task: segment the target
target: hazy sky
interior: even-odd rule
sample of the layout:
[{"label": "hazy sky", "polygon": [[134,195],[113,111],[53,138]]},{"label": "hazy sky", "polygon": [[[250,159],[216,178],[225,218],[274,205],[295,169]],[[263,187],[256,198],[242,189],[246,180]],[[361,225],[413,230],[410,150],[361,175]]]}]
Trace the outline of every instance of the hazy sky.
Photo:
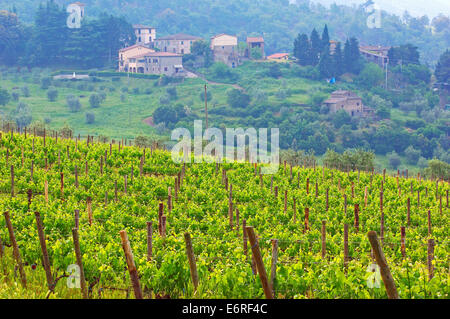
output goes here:
[{"label": "hazy sky", "polygon": [[[448,16],[450,15],[450,0],[373,0],[381,9],[401,16],[406,9],[412,16],[421,16],[426,14],[430,18],[442,13]],[[366,2],[366,0],[310,0],[313,2],[318,2],[327,5],[334,3],[339,4],[345,4],[349,5],[354,4],[361,4]],[[291,0],[291,2],[295,2],[295,0]]]}]

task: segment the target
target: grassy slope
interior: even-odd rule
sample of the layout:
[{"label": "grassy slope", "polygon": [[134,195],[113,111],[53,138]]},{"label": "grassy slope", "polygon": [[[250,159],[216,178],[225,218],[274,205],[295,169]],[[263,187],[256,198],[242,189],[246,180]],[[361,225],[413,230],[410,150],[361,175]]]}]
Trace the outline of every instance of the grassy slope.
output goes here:
[{"label": "grassy slope", "polygon": [[[32,111],[33,121],[51,118],[50,128],[59,129],[67,123],[70,127],[74,128],[75,134],[88,135],[103,135],[115,138],[133,138],[139,135],[155,135],[155,129],[142,122],[146,118],[152,116],[153,112],[159,105],[159,98],[166,94],[167,87],[154,87],[155,80],[124,78],[118,83],[107,79],[103,82],[93,84],[97,89],[102,86],[108,88],[114,86],[115,92],[106,91],[108,96],[99,109],[92,109],[89,105],[89,97],[92,91],[81,91],[75,88],[58,87],[59,95],[57,101],[49,103],[45,90],[41,89],[39,84],[11,75],[1,77],[0,86],[12,91],[14,87],[29,86],[31,97],[25,97],[21,95],[20,100],[26,103]],[[235,70],[240,76],[237,84],[250,93],[257,89],[265,92],[271,105],[277,106],[287,102],[295,108],[303,108],[302,104],[307,104],[311,93],[315,91],[323,91],[328,86],[324,83],[296,77],[275,79],[265,76],[261,78],[255,78],[266,70],[262,68],[256,68],[254,63],[247,63]],[[206,81],[199,79],[187,79],[182,83],[177,85],[177,99],[173,102],[190,106],[193,112],[200,118],[204,118],[204,105],[199,96]],[[226,104],[226,92],[233,86],[229,84],[209,84],[208,88],[212,93],[213,99],[209,104],[210,109]],[[209,114],[210,126],[218,127],[222,123],[229,125],[238,119],[232,116]],[[66,97],[69,93],[79,97],[82,104],[82,111],[75,113],[71,113],[66,105]],[[417,118],[414,112],[408,114],[398,109],[392,109],[392,119],[402,121]],[[7,106],[0,109],[2,116],[13,114],[18,102],[10,101]],[[376,162],[379,167],[389,167],[387,157],[377,155]],[[294,93],[283,100],[275,95],[280,89],[292,91]],[[85,124],[85,112],[91,112],[95,114],[95,124]],[[129,91],[124,102],[120,99],[122,87],[128,87]],[[408,168],[411,172],[417,169],[413,166],[407,165],[403,157],[400,169]],[[133,94],[132,90],[136,87],[140,88],[141,94]],[[143,94],[146,88],[151,89],[151,94]]]}]

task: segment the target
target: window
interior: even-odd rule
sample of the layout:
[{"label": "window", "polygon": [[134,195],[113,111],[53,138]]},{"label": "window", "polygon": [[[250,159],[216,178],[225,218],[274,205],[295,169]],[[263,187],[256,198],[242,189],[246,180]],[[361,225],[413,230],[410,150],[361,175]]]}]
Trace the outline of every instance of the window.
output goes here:
[{"label": "window", "polygon": [[184,54],[184,49],[181,49],[181,54]]},{"label": "window", "polygon": [[185,44],[184,43],[184,41],[181,41],[181,45]]},{"label": "window", "polygon": [[138,34],[141,34],[141,29],[138,29]]},{"label": "window", "polygon": [[139,35],[138,41],[141,42],[141,37]]},{"label": "window", "polygon": [[168,68],[166,67],[164,67],[164,71],[168,71]]}]

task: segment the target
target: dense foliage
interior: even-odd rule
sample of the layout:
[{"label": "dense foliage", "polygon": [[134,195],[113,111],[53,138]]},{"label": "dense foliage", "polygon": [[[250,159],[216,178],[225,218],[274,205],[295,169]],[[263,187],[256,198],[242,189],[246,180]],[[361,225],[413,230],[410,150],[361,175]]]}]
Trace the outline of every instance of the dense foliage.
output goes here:
[{"label": "dense foliage", "polygon": [[[383,189],[384,229],[384,251],[401,298],[448,298],[448,217],[445,197],[449,189],[448,183],[400,178],[355,171],[344,172],[320,167],[292,167],[280,168],[274,176],[258,176],[253,165],[232,163],[216,164],[186,164],[180,187],[175,197],[175,178],[183,169],[183,165],[172,162],[170,153],[163,151],[79,141],[46,139],[15,134],[3,133],[0,140],[1,209],[10,213],[17,241],[29,280],[42,276],[41,255],[34,213],[41,212],[52,271],[61,275],[75,260],[71,231],[74,226],[74,210],[80,210],[79,234],[86,278],[95,292],[102,287],[126,288],[130,285],[118,231],[127,230],[142,286],[159,295],[174,297],[194,297],[183,236],[186,231],[191,234],[200,282],[195,298],[261,298],[263,293],[259,279],[252,271],[249,244],[246,255],[243,248],[242,221],[256,230],[266,269],[270,264],[271,239],[279,239],[279,253],[274,290],[277,298],[386,298],[385,288],[368,288],[366,268],[373,263],[366,232],[380,229],[379,195]],[[430,281],[427,263],[427,238],[434,238],[434,277]],[[167,220],[167,230],[165,238],[158,231],[158,205],[162,202]],[[346,268],[343,259],[343,224],[349,224],[349,260]],[[147,221],[153,221],[153,253],[151,261],[147,261]],[[326,221],[326,257],[321,257],[321,221]],[[6,245],[11,244],[3,217],[0,221],[0,237]],[[400,243],[400,226],[406,226],[406,250],[403,258]],[[90,226],[86,205],[88,196],[92,198],[93,221]],[[10,165],[14,166],[15,196],[11,198]],[[228,212],[230,184],[233,190],[231,198],[233,205],[231,227]],[[172,187],[173,210],[167,210],[168,187]],[[6,266],[11,281],[15,267],[10,257]],[[359,224],[355,226],[353,208],[355,204],[359,204]],[[33,290],[46,293],[45,281],[41,281]],[[431,211],[432,234],[428,234],[427,211]],[[408,224],[406,205],[408,197],[411,201],[411,216]],[[44,195],[44,181],[48,182],[48,203]],[[63,291],[65,282],[59,281],[56,292]],[[221,175],[222,168],[226,171],[228,189]],[[309,207],[309,218],[306,228],[304,212]],[[31,203],[26,199],[29,188],[32,193]],[[13,253],[8,247],[4,253],[9,256]],[[287,194],[286,208],[284,204],[285,190]],[[235,209],[240,210],[238,222]],[[37,265],[37,270],[31,270],[31,265]],[[76,166],[78,171],[77,183],[75,179]],[[61,185],[61,172],[63,176],[63,189]],[[364,200],[367,189],[367,205]]]}]

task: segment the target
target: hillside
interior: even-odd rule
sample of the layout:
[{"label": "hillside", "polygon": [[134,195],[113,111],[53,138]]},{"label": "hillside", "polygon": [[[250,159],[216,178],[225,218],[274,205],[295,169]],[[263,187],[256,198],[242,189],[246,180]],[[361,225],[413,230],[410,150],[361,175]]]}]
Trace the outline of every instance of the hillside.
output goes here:
[{"label": "hillside", "polygon": [[[133,0],[125,2],[109,0],[86,0],[86,15],[92,17],[104,12],[114,15],[123,16],[131,23],[149,24],[157,28],[157,37],[180,32],[202,36],[207,39],[214,34],[223,33],[236,34],[242,40],[249,35],[264,35],[267,53],[290,52],[293,40],[298,33],[309,32],[313,27],[320,28],[328,22],[331,39],[343,41],[348,37],[357,36],[362,44],[398,45],[405,43],[412,43],[418,46],[424,61],[434,65],[440,55],[450,44],[450,26],[438,33],[432,35],[429,26],[421,23],[408,25],[403,23],[398,16],[383,14],[382,29],[368,29],[366,22],[368,14],[360,7],[338,6],[328,9],[321,5],[308,5],[308,1],[298,1],[299,5],[289,4],[289,0],[138,0]],[[20,0],[0,0],[0,9],[10,9],[14,4],[21,20],[30,23],[34,20],[35,11],[40,1]],[[62,0],[55,3],[66,4],[71,1]]]}]

